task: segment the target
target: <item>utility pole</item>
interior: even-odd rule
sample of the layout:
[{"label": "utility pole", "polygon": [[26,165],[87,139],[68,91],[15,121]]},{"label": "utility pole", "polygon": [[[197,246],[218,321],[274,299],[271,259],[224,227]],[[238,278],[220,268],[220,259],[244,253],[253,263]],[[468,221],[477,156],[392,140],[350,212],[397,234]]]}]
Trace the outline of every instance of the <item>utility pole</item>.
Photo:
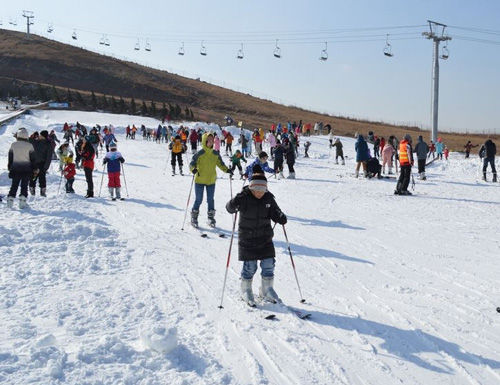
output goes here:
[{"label": "utility pole", "polygon": [[26,39],[29,40],[30,40],[30,25],[31,25],[35,24],[30,20],[34,18],[33,13],[32,11],[27,11],[23,10],[23,17],[25,17],[27,21],[27,34]]},{"label": "utility pole", "polygon": [[[431,140],[435,143],[438,136],[438,113],[439,91],[439,43],[442,41],[447,41],[453,38],[444,35],[444,31],[447,26],[446,25],[428,20],[430,32],[423,32],[422,35],[434,42],[433,47],[433,61],[432,84],[432,127]],[[448,59],[448,53],[441,55],[442,59]],[[438,33],[441,28],[441,34]]]}]

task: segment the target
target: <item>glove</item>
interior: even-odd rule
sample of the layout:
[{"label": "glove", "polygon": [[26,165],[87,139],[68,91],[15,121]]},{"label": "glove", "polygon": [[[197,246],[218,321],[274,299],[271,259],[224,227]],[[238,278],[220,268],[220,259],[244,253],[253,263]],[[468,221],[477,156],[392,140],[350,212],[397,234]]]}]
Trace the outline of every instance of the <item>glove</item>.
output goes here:
[{"label": "glove", "polygon": [[195,168],[197,167],[193,168],[192,172],[193,174],[197,174],[198,172],[197,168]]},{"label": "glove", "polygon": [[243,176],[243,179],[247,180],[245,179],[248,179],[248,175],[247,174],[243,174],[242,178]]},{"label": "glove", "polygon": [[108,161],[106,157],[103,161],[103,165],[107,164]]},{"label": "glove", "polygon": [[228,169],[227,173],[231,174],[229,175],[232,176],[233,176],[233,171],[230,169]]},{"label": "glove", "polygon": [[278,223],[282,225],[285,225],[287,223],[287,219],[286,215],[282,212],[281,212],[278,219]]}]

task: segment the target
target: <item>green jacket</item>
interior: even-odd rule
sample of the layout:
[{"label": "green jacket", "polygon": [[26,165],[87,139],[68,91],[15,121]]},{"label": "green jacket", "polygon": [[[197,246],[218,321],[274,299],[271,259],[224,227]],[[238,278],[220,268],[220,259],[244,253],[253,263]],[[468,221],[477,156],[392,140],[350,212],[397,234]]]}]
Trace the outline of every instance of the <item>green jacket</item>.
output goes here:
[{"label": "green jacket", "polygon": [[190,170],[192,173],[195,167],[197,171],[195,178],[195,183],[207,185],[211,185],[215,184],[217,176],[216,170],[216,166],[225,172],[229,172],[228,168],[224,163],[219,153],[219,152],[207,147],[206,143],[209,135],[213,135],[209,133],[205,133],[202,137],[202,149],[193,156],[190,165]]}]

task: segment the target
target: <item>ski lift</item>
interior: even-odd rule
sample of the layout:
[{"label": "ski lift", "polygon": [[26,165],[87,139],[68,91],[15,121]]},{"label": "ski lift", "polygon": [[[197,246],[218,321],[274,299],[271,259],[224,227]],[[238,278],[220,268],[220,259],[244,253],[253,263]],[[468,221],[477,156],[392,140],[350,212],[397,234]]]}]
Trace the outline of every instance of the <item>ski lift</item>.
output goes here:
[{"label": "ski lift", "polygon": [[200,53],[202,56],[206,56],[207,54],[207,50],[205,46],[203,44],[204,41],[202,41],[201,46]]},{"label": "ski lift", "polygon": [[138,38],[136,45],[135,43],[135,45],[134,49],[137,51],[141,50],[140,49],[140,43]]},{"label": "ski lift", "polygon": [[446,43],[442,48],[442,53],[440,57],[441,59],[446,60],[449,58],[449,51],[447,47],[448,42],[446,42]]},{"label": "ski lift", "polygon": [[2,20],[1,18],[0,20],[0,26],[2,26],[3,25]]},{"label": "ski lift", "polygon": [[72,35],[72,39],[75,40],[77,40],[77,35],[76,30],[74,30]]},{"label": "ski lift", "polygon": [[14,19],[10,18],[9,20],[9,24],[16,26],[17,26],[17,19]]},{"label": "ski lift", "polygon": [[237,55],[237,59],[243,59],[244,55],[243,50],[243,43],[241,43],[241,48],[242,49],[238,50]]},{"label": "ski lift", "polygon": [[278,46],[278,39],[276,39],[276,47],[273,53],[276,58],[281,58],[281,50]]},{"label": "ski lift", "polygon": [[183,55],[185,54],[184,43],[185,42],[182,42],[182,46],[179,48],[178,55],[184,56]]},{"label": "ski lift", "polygon": [[51,22],[48,26],[47,31],[48,33],[52,33],[53,31],[53,25]]},{"label": "ski lift", "polygon": [[99,43],[100,45],[104,45],[105,43],[105,35],[103,35],[100,40]]},{"label": "ski lift", "polygon": [[145,46],[145,50],[149,52],[151,51],[151,45],[149,43],[147,38]]},{"label": "ski lift", "polygon": [[327,42],[325,42],[325,48],[326,49],[322,50],[321,55],[319,59],[323,61],[326,61],[328,58],[327,46]]},{"label": "ski lift", "polygon": [[110,41],[107,37],[107,35],[105,35],[104,44],[106,46],[110,46]]},{"label": "ski lift", "polygon": [[392,48],[391,44],[389,44],[388,39],[389,34],[387,34],[386,41],[386,45],[383,52],[385,56],[389,57],[393,57]]}]

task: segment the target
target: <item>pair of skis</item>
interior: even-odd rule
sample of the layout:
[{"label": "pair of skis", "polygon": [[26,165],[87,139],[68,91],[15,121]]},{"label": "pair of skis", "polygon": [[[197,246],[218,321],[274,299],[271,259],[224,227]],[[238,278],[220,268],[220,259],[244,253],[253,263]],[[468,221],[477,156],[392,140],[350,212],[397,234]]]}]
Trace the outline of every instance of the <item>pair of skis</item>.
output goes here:
[{"label": "pair of skis", "polygon": [[[274,303],[269,303],[272,307],[272,305],[276,305],[290,313],[298,317],[299,319],[306,320],[312,317],[312,314],[285,304],[284,304],[280,301],[273,304]],[[265,315],[263,318],[267,320],[278,320],[276,314],[272,313]],[[253,307],[251,308],[262,310],[267,312],[267,310],[261,308],[255,304],[252,305],[248,304],[248,306]]]},{"label": "pair of skis", "polygon": [[[199,227],[193,226],[192,227],[199,232],[201,237],[204,238],[210,238],[208,237],[208,233],[212,233],[212,231],[209,230],[207,234],[207,232],[206,230]],[[222,238],[225,238],[226,235],[221,230],[214,226],[210,226],[213,230],[214,235],[215,233],[218,237]]]}]

